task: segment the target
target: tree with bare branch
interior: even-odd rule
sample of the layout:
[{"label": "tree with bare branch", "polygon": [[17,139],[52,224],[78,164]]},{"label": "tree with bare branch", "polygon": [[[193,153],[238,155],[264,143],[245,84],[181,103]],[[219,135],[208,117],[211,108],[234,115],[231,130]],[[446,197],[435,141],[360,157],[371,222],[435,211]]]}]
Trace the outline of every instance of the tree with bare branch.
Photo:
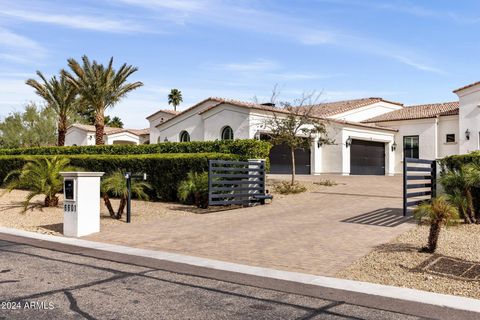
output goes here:
[{"label": "tree with bare branch", "polygon": [[273,145],[286,144],[290,150],[292,170],[291,175],[291,186],[295,186],[295,149],[305,149],[310,148],[313,139],[317,139],[321,145],[333,144],[333,140],[329,139],[325,125],[327,121],[314,116],[313,112],[320,95],[315,92],[305,93],[299,98],[294,100],[293,103],[285,102],[275,103],[279,95],[275,87],[273,91],[271,105],[276,106],[272,108],[272,116],[266,120],[267,133]]}]

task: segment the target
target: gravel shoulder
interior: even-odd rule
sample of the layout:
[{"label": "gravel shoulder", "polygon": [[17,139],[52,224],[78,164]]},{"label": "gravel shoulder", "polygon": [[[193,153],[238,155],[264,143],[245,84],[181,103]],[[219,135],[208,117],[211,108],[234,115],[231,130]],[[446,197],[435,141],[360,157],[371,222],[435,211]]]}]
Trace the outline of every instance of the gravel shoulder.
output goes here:
[{"label": "gravel shoulder", "polygon": [[[14,190],[9,193],[5,193],[5,189],[0,189],[0,226],[20,229],[47,234],[62,235],[63,231],[63,196],[60,196],[60,203],[58,207],[44,208],[41,205],[43,201],[43,196],[37,196],[32,201],[33,205],[24,213],[22,213],[22,202],[28,191]],[[152,202],[132,200],[132,224],[134,224],[162,217],[171,217],[205,213],[210,211],[192,206],[175,203],[161,202]],[[109,215],[107,209],[101,199],[101,229],[106,230],[126,223],[126,214],[125,212],[121,220],[112,219]],[[112,198],[112,204],[114,209],[118,208],[119,200]]]},{"label": "gravel shoulder", "polygon": [[417,289],[434,292],[475,298],[480,299],[480,225],[461,225],[443,228],[440,235],[439,246],[435,254],[422,253],[418,250],[425,245],[427,241],[429,228],[424,224],[401,235],[389,243],[380,246],[347,268],[339,272],[336,276],[342,278]]}]

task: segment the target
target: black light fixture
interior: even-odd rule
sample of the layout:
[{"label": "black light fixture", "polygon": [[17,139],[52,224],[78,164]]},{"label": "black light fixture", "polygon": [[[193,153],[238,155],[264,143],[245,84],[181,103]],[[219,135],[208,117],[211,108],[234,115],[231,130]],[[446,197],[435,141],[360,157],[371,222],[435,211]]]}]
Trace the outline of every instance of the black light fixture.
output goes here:
[{"label": "black light fixture", "polygon": [[164,142],[168,142],[168,138],[166,137],[165,136]]},{"label": "black light fixture", "polygon": [[350,135],[346,141],[346,143],[345,143],[347,148],[351,146],[352,142],[352,137],[351,139]]},{"label": "black light fixture", "polygon": [[317,146],[318,148],[322,147],[323,144],[321,140],[319,139],[317,142]]},{"label": "black light fixture", "polygon": [[465,132],[465,136],[466,140],[470,140],[470,131],[468,128]]},{"label": "black light fixture", "polygon": [[394,141],[391,147],[391,150],[394,151],[396,150],[397,145],[395,141]]}]

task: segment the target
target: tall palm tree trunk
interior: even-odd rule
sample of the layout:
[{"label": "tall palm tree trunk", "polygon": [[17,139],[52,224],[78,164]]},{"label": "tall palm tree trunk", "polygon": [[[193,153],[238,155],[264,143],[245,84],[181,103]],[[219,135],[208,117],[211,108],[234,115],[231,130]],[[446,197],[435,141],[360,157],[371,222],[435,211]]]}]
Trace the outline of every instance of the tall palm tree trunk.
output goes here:
[{"label": "tall palm tree trunk", "polygon": [[291,185],[293,186],[295,182],[295,176],[296,172],[295,167],[295,148],[293,147],[291,147],[291,152],[292,164],[292,168]]},{"label": "tall palm tree trunk", "polygon": [[64,146],[65,144],[65,140],[67,128],[67,120],[65,116],[60,116],[58,122],[58,138],[57,145],[60,146]]},{"label": "tall palm tree trunk", "polygon": [[98,109],[95,115],[95,137],[96,145],[104,145],[104,116],[103,112],[99,112]]}]

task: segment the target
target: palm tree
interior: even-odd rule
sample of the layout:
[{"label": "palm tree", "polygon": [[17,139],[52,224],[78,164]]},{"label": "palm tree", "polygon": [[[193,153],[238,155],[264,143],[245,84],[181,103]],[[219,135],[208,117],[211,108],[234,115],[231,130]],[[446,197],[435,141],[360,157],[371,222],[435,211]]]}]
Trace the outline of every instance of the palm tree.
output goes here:
[{"label": "palm tree", "polygon": [[111,118],[108,116],[105,117],[105,122],[108,127],[119,128],[123,128],[124,125],[122,119],[117,116],[113,116],[115,117]]},{"label": "palm tree", "polygon": [[110,60],[107,66],[97,63],[94,59],[91,63],[88,57],[85,54],[82,58],[82,65],[74,59],[68,59],[68,65],[73,73],[63,70],[62,73],[70,83],[76,87],[80,95],[80,101],[86,106],[95,110],[96,145],[104,144],[104,129],[105,123],[104,121],[106,109],[112,107],[130,92],[142,86],[143,82],[138,82],[128,83],[127,80],[129,76],[136,72],[139,68],[124,64],[117,70],[113,69],[113,56]]},{"label": "palm tree", "polygon": [[57,146],[64,146],[65,142],[65,137],[68,125],[69,118],[75,110],[77,106],[77,89],[62,76],[61,75],[59,80],[55,75],[49,81],[45,77],[39,70],[36,74],[37,74],[43,82],[41,83],[33,79],[27,79],[26,84],[34,88],[37,95],[43,98],[56,114],[58,118],[57,126],[58,128],[58,139]]},{"label": "palm tree", "polygon": [[[125,175],[120,171],[115,171],[104,179],[102,180],[101,189],[104,202],[108,210],[111,217],[115,219],[121,219],[127,202],[128,192]],[[131,185],[131,192],[132,196],[142,200],[148,200],[149,196],[145,193],[145,189],[151,189],[151,185],[146,182],[134,180],[132,178]],[[120,198],[120,202],[119,207],[116,214],[110,201],[109,194]]]},{"label": "palm tree", "polygon": [[414,211],[415,217],[419,220],[426,220],[430,223],[430,227],[427,247],[421,249],[425,252],[434,253],[437,247],[439,235],[441,230],[442,225],[449,225],[454,224],[459,217],[458,209],[449,202],[445,196],[441,196],[434,199],[429,203],[428,202],[420,204]]},{"label": "palm tree", "polygon": [[171,89],[171,90],[168,96],[168,104],[171,105],[169,104],[173,105],[175,111],[176,111],[176,107],[182,102],[183,102],[182,92],[180,90],[176,89]]},{"label": "palm tree", "polygon": [[[480,186],[480,165],[476,164],[468,164],[456,169],[448,170],[441,176],[440,181],[448,195],[455,198],[462,196],[466,199],[464,200],[456,199],[454,203],[467,203],[464,212],[464,218],[466,223],[475,223],[480,222],[478,215],[479,214],[475,209],[472,192],[473,187]],[[459,207],[461,214],[464,209]]]},{"label": "palm tree", "polygon": [[63,189],[63,180],[59,172],[73,170],[69,165],[69,159],[61,157],[55,156],[50,158],[32,158],[26,163],[21,170],[13,170],[5,177],[4,182],[7,182],[6,189],[8,193],[15,189],[28,189],[29,191],[23,203],[23,213],[27,210],[29,204],[33,197],[41,194],[45,195],[44,202],[44,207],[53,207],[58,205],[58,198],[57,194]]}]

